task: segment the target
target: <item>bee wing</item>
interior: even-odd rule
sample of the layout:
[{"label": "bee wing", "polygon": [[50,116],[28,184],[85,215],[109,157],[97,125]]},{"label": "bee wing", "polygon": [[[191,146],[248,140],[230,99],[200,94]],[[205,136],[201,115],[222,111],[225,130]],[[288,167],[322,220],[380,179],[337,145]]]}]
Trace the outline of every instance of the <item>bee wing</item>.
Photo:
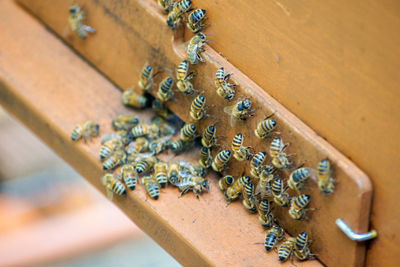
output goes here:
[{"label": "bee wing", "polygon": [[113,198],[113,192],[107,185],[106,189],[106,193],[107,197],[111,202]]}]

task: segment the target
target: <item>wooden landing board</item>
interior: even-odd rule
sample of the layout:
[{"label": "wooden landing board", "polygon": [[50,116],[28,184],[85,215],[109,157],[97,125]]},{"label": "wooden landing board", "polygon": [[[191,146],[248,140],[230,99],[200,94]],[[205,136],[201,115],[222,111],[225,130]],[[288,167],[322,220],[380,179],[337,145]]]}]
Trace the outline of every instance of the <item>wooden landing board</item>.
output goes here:
[{"label": "wooden landing board", "polygon": [[[336,218],[343,218],[358,232],[368,231],[372,187],[368,177],[346,158],[276,101],[214,50],[207,46],[203,55],[208,63],[193,67],[199,73],[194,82],[196,89],[204,92],[207,99],[209,118],[197,124],[199,130],[218,120],[217,130],[221,147],[230,148],[232,137],[241,131],[245,138],[245,144],[254,147],[256,151],[268,150],[270,141],[262,142],[256,139],[253,132],[258,122],[266,115],[274,113],[274,117],[278,122],[278,130],[285,142],[290,142],[288,153],[296,153],[295,164],[315,167],[320,159],[327,157],[334,163],[338,184],[335,194],[328,197],[321,195],[315,183],[311,183],[305,191],[311,195],[314,212],[310,213],[310,222],[293,221],[288,215],[286,209],[275,208],[279,220],[290,234],[295,235],[303,231],[309,232],[313,241],[312,249],[326,265],[348,264],[355,265],[362,265],[365,257],[365,246],[349,240],[338,230],[334,223]],[[145,62],[150,62],[156,69],[166,72],[157,76],[157,83],[168,74],[173,75],[176,67],[186,54],[184,44],[191,36],[183,36],[183,31],[178,30],[174,39],[173,32],[165,25],[165,17],[161,14],[155,1],[136,1],[132,0],[116,5],[106,1],[83,1],[79,3],[86,7],[88,15],[87,24],[94,27],[98,32],[86,40],[82,40],[71,33],[65,34],[66,21],[61,10],[68,10],[68,4],[61,1],[34,3],[32,11],[113,81],[124,89],[136,83],[141,69]],[[239,84],[237,96],[249,96],[257,109],[255,117],[231,127],[229,116],[223,112],[223,107],[233,103],[226,102],[216,95],[213,83],[215,72],[222,65],[228,72],[233,73],[233,81]],[[174,100],[168,106],[183,119],[189,121],[189,105],[193,97],[185,97],[176,91]],[[228,172],[237,175],[248,169],[248,165],[232,160]],[[118,46],[114,45],[118,39]]]},{"label": "wooden landing board", "polygon": [[[12,1],[0,1],[0,8],[0,103],[26,125],[101,192],[106,193],[100,182],[100,178],[103,172],[98,156],[100,144],[98,138],[87,144],[81,142],[75,143],[70,140],[70,133],[76,123],[90,119],[98,121],[101,127],[101,133],[111,132],[110,120],[118,114],[132,112],[123,107],[120,101],[121,92],[52,34]],[[176,188],[166,188],[157,202],[147,198],[141,185],[126,197],[114,197],[114,202],[140,227],[181,263],[187,266],[207,266],[211,265],[222,266],[280,266],[276,252],[267,254],[262,246],[254,243],[263,242],[264,234],[255,216],[249,216],[238,201],[226,208],[226,202],[217,188],[216,181],[212,178],[211,193],[202,195],[199,201],[191,193],[179,199]],[[296,262],[296,266],[322,266],[316,261],[301,263]],[[140,112],[141,119],[149,119],[149,112]]]}]

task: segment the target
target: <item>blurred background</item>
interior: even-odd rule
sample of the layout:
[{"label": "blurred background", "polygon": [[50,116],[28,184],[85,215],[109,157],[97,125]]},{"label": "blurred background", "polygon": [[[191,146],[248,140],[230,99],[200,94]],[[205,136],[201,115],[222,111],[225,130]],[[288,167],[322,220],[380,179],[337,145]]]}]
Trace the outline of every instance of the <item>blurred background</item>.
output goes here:
[{"label": "blurred background", "polygon": [[27,129],[0,108],[0,266],[117,266],[180,266],[174,259],[144,233],[115,206],[107,199],[93,188],[78,174]]}]

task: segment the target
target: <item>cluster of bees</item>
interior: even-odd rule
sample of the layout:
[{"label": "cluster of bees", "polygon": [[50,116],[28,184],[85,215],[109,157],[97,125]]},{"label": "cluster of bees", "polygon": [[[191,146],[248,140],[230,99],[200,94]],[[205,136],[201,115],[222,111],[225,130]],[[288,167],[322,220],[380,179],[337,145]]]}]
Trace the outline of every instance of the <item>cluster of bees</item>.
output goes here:
[{"label": "cluster of bees", "polygon": [[[123,92],[122,100],[125,105],[138,109],[151,106],[157,115],[150,124],[140,123],[137,117],[129,115],[120,115],[111,122],[116,132],[103,138],[100,154],[105,170],[110,171],[121,165],[120,174],[106,173],[101,180],[108,191],[121,195],[126,194],[125,184],[129,189],[134,190],[139,178],[151,198],[158,199],[161,187],[165,187],[169,183],[179,188],[181,195],[192,190],[196,195],[209,190],[209,182],[204,178],[208,168],[220,174],[228,172],[228,165],[232,158],[240,162],[249,161],[250,176],[242,175],[236,178],[229,174],[221,175],[218,184],[228,203],[242,197],[243,206],[251,213],[257,213],[260,224],[267,229],[264,245],[268,252],[277,246],[279,241],[285,239],[285,230],[277,221],[272,212],[274,205],[287,208],[289,216],[295,220],[307,220],[306,212],[311,199],[310,195],[302,193],[309,178],[317,177],[319,189],[325,194],[333,194],[335,181],[332,174],[331,165],[328,159],[321,160],[316,168],[300,166],[293,167],[294,163],[289,159],[295,155],[286,153],[287,145],[275,130],[278,123],[269,115],[257,124],[254,134],[260,140],[271,140],[267,151],[255,152],[252,147],[244,145],[244,135],[239,132],[233,137],[231,149],[220,149],[213,158],[212,149],[218,147],[216,135],[216,125],[215,121],[200,132],[195,123],[210,117],[207,113],[206,98],[199,91],[195,90],[192,82],[197,73],[190,70],[190,66],[205,61],[201,55],[207,42],[206,35],[201,31],[207,26],[203,23],[206,18],[206,9],[192,9],[192,2],[188,0],[158,0],[158,4],[167,15],[167,25],[175,30],[184,21],[189,30],[195,34],[187,43],[187,58],[178,64],[176,71],[176,81],[170,76],[165,77],[160,83],[154,99],[149,93],[155,85],[154,80],[155,74],[152,66],[146,63],[141,71],[138,84],[143,94],[136,93],[132,88]],[[251,98],[243,97],[234,100],[236,93],[236,84],[229,81],[231,75],[226,73],[224,68],[220,67],[216,72],[214,81],[216,93],[225,100],[236,102],[222,109],[230,116],[230,123],[232,127],[238,122],[254,116]],[[174,117],[165,106],[166,102],[173,100],[175,83],[178,91],[186,95],[198,94],[191,103],[189,112],[192,122],[185,123],[180,129],[179,137],[175,136],[178,125],[170,123]],[[279,260],[283,262],[294,256],[300,260],[314,259],[309,247],[311,242],[306,232],[302,232],[296,237],[287,238],[280,246],[278,252]],[[193,147],[198,139],[201,146],[198,164],[183,162],[166,163],[156,156],[169,148],[176,154]],[[99,126],[92,122],[88,122],[73,129],[72,140],[78,140],[80,136],[86,139],[98,135]],[[288,190],[294,193],[291,197]]]}]

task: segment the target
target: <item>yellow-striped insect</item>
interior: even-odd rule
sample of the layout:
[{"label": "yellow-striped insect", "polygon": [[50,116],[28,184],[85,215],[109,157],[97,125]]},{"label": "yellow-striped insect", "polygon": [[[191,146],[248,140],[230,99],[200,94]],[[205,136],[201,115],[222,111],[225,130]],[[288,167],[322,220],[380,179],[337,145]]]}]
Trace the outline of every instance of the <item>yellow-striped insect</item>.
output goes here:
[{"label": "yellow-striped insect", "polygon": [[138,84],[142,91],[146,93],[150,91],[151,90],[154,83],[153,79],[154,77],[153,71],[154,73],[154,71],[151,65],[145,64],[143,68],[142,69],[138,83]]},{"label": "yellow-striped insect", "polygon": [[195,76],[195,72],[189,72],[189,63],[187,60],[183,60],[179,65],[176,71],[177,84],[176,82],[176,84],[179,91],[187,95],[191,94],[195,91],[191,82]]},{"label": "yellow-striped insect", "polygon": [[196,128],[197,127],[193,124],[188,123],[190,124],[186,124],[181,128],[180,137],[181,139],[186,142],[191,141],[197,136]]},{"label": "yellow-striped insect", "polygon": [[247,160],[251,157],[252,153],[250,152],[250,148],[252,147],[247,147],[243,146],[243,144],[244,138],[242,133],[239,133],[235,135],[233,139],[232,144],[233,155],[236,160],[241,161]]},{"label": "yellow-striped insect", "polygon": [[167,77],[160,83],[159,88],[157,94],[158,99],[162,102],[167,102],[165,101],[171,100],[174,95],[174,93],[172,89],[173,85],[173,80],[171,77]]},{"label": "yellow-striped insect", "polygon": [[201,96],[197,96],[193,101],[191,105],[190,111],[190,115],[193,120],[198,121],[206,117],[207,116],[206,114],[205,107],[206,99],[205,97],[200,95]]},{"label": "yellow-striped insect", "polygon": [[215,135],[216,133],[216,129],[215,125],[210,125],[204,130],[201,141],[202,146],[209,148],[210,148],[216,145],[216,139]]},{"label": "yellow-striped insect", "polygon": [[251,113],[255,109],[251,109],[252,103],[246,96],[246,98],[237,100],[237,103],[233,105],[225,107],[224,112],[231,115],[231,126],[233,127],[236,123],[238,121],[245,120],[249,117],[251,117],[255,115]]},{"label": "yellow-striped insect", "polygon": [[324,159],[319,162],[317,170],[318,171],[317,175],[318,181],[318,186],[321,191],[326,194],[328,194],[333,193],[335,186],[334,182],[335,182],[334,178],[332,176],[332,172],[330,163],[328,159]]},{"label": "yellow-striped insect", "polygon": [[122,101],[124,105],[139,109],[142,109],[146,107],[148,103],[148,101],[147,97],[142,95],[138,94],[131,89],[126,89],[122,94]]},{"label": "yellow-striped insect", "polygon": [[198,61],[205,62],[205,60],[201,57],[200,53],[204,51],[203,47],[206,42],[207,44],[206,35],[202,33],[198,33],[198,34],[191,38],[191,40],[189,41],[187,49],[188,59],[191,64],[194,65],[198,63]]},{"label": "yellow-striped insect", "polygon": [[132,164],[126,163],[128,164],[124,164],[121,168],[121,174],[123,181],[124,179],[125,184],[130,190],[134,190],[136,188],[138,177],[134,167]]},{"label": "yellow-striped insect", "polygon": [[217,94],[227,100],[232,100],[235,95],[235,92],[236,84],[230,83],[229,84],[228,80],[231,75],[225,73],[225,69],[222,67],[217,70],[215,77],[215,85],[217,89]]},{"label": "yellow-striped insect", "polygon": [[202,147],[200,150],[200,154],[199,163],[202,167],[207,168],[209,168],[211,166],[212,162],[212,158],[211,151],[210,149],[206,147]]},{"label": "yellow-striped insect", "polygon": [[289,213],[290,217],[296,220],[306,219],[306,213],[307,209],[305,207],[309,204],[310,200],[310,196],[305,194],[301,194],[293,199],[292,201],[291,199],[291,205],[289,211]]},{"label": "yellow-striped insect", "polygon": [[100,127],[99,124],[96,123],[92,121],[87,121],[85,122],[77,125],[73,130],[71,134],[71,140],[76,141],[82,138],[83,138],[85,142],[92,137],[95,137],[99,135],[99,131]]},{"label": "yellow-striped insect", "polygon": [[153,176],[149,175],[145,175],[142,179],[141,181],[144,186],[147,193],[150,197],[156,200],[159,198],[160,194],[160,186],[157,182]]},{"label": "yellow-striped insect", "polygon": [[293,190],[294,190],[298,193],[304,186],[304,182],[308,179],[310,175],[310,170],[307,168],[303,167],[295,170],[290,174],[288,182],[288,186]]},{"label": "yellow-striped insect", "polygon": [[229,162],[231,158],[231,154],[233,154],[228,150],[223,150],[219,152],[214,159],[213,163],[212,164],[212,169],[217,172],[221,172],[226,169],[226,166]]},{"label": "yellow-striped insect", "polygon": [[264,119],[263,121],[259,122],[256,129],[255,128],[255,133],[256,137],[260,139],[264,139],[267,138],[271,136],[277,124],[275,120],[271,119]]},{"label": "yellow-striped insect", "polygon": [[188,15],[188,19],[187,26],[188,28],[191,32],[196,33],[202,30],[205,26],[202,22],[206,19],[206,10],[202,9],[197,9],[193,11]]},{"label": "yellow-striped insect", "polygon": [[124,150],[120,149],[121,150],[117,150],[109,157],[103,162],[103,169],[106,170],[111,170],[122,164],[126,161],[126,154]]},{"label": "yellow-striped insect", "polygon": [[168,182],[168,166],[166,163],[159,161],[161,162],[156,163],[154,169],[154,174],[157,181],[163,189],[166,186]]},{"label": "yellow-striped insect", "polygon": [[118,115],[117,117],[112,120],[112,125],[115,130],[129,130],[133,127],[139,124],[139,120],[137,116],[133,115]]},{"label": "yellow-striped insect", "polygon": [[226,175],[220,179],[219,182],[219,186],[221,190],[222,191],[228,190],[226,189],[231,186],[235,181],[234,177],[230,175]]},{"label": "yellow-striped insect", "polygon": [[111,201],[113,197],[113,193],[115,193],[119,195],[125,195],[126,193],[126,189],[124,185],[111,173],[107,173],[103,175],[101,179],[103,186],[105,186],[106,190],[107,196]]},{"label": "yellow-striped insect", "polygon": [[85,14],[85,13],[82,8],[81,9],[78,5],[74,5],[70,7],[68,20],[71,28],[80,38],[85,39],[87,38],[87,32],[91,33],[95,33],[95,29],[89,26],[84,24]]}]

